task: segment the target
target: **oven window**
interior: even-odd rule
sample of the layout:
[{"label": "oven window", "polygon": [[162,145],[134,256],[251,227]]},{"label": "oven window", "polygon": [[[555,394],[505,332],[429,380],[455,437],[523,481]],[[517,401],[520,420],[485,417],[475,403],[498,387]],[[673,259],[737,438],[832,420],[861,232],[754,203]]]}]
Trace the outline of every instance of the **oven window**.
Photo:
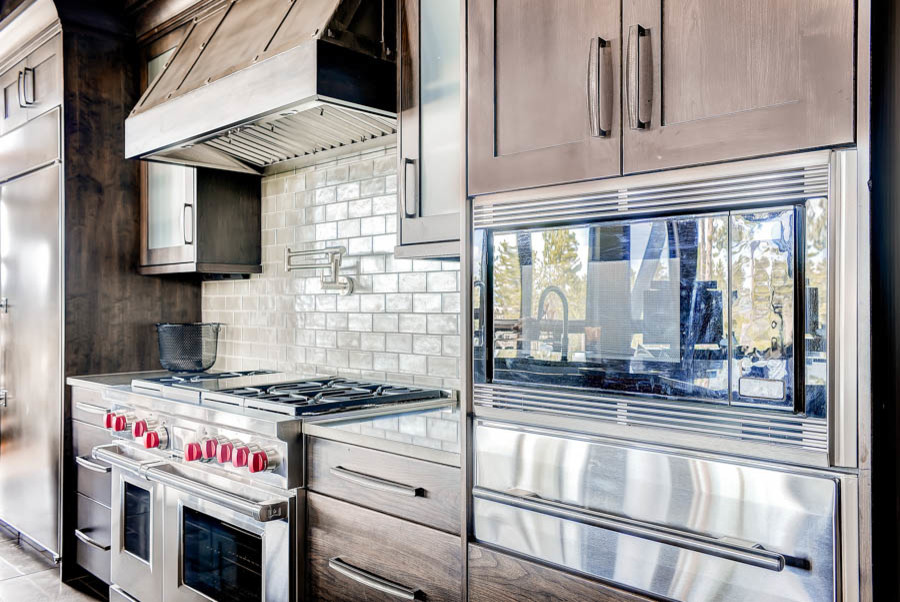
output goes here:
[{"label": "oven window", "polygon": [[151,515],[151,492],[125,481],[124,486],[124,506],[123,510],[124,528],[124,549],[129,553],[149,563],[150,559]]},{"label": "oven window", "polygon": [[[475,232],[474,310],[476,382],[530,383],[594,389],[613,393],[794,411],[796,392],[804,389],[803,411],[812,416],[825,416],[827,301],[827,200],[813,199],[800,206],[606,222],[558,228]],[[802,387],[796,387],[797,361],[802,362]],[[804,355],[795,359],[796,343],[803,342]],[[486,339],[491,362],[483,361]]]},{"label": "oven window", "polygon": [[182,572],[185,585],[215,600],[222,602],[249,602],[262,600],[263,582],[262,572],[263,552],[262,537],[190,508],[184,506],[182,532]]}]

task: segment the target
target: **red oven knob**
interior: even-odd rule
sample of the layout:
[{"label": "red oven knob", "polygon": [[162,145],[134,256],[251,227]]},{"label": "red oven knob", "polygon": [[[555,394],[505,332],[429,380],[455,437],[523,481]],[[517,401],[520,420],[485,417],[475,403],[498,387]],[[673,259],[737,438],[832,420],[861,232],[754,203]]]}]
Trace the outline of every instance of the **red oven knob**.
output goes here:
[{"label": "red oven knob", "polygon": [[255,451],[251,453],[249,461],[249,472],[254,473],[274,470],[277,466],[277,457],[275,453],[271,451]]},{"label": "red oven knob", "polygon": [[113,412],[107,412],[104,417],[103,424],[104,428],[109,429],[113,429],[116,414]]},{"label": "red oven knob", "polygon": [[132,433],[135,438],[139,438],[144,436],[148,431],[148,425],[146,420],[137,420],[133,425],[132,429]]},{"label": "red oven knob", "polygon": [[225,441],[217,446],[216,454],[216,458],[219,463],[223,464],[231,462],[234,446],[233,442]]},{"label": "red oven knob", "polygon": [[200,441],[201,448],[201,452],[203,459],[209,460],[217,458],[218,439],[213,438],[205,438]]},{"label": "red oven knob", "polygon": [[121,414],[116,414],[113,420],[113,427],[112,427],[115,432],[122,432],[128,430],[129,425],[128,420],[126,416]]},{"label": "red oven knob", "polygon": [[144,436],[144,445],[146,449],[164,449],[168,447],[168,433],[166,427],[161,427],[148,431]]},{"label": "red oven knob", "polygon": [[240,468],[248,466],[248,463],[251,449],[246,445],[240,445],[234,449],[232,455],[232,462],[233,466]]},{"label": "red oven knob", "polygon": [[186,461],[191,462],[195,461],[200,460],[202,456],[202,452],[200,444],[196,442],[187,443],[184,449],[184,457]]}]

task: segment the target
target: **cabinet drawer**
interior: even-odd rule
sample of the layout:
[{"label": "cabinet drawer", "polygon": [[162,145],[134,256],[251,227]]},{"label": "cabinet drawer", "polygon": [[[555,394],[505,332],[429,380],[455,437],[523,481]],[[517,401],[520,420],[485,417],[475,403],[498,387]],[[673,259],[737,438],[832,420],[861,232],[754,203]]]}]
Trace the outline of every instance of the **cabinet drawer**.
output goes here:
[{"label": "cabinet drawer", "polygon": [[551,600],[559,602],[650,602],[650,598],[606,586],[601,583],[476,545],[469,545],[468,551],[469,565],[468,578],[470,602],[525,602]]},{"label": "cabinet drawer", "polygon": [[60,157],[60,113],[58,109],[45,114],[22,127],[0,136],[0,181],[4,181],[14,176],[22,174],[39,166],[47,164]]},{"label": "cabinet drawer", "polygon": [[308,449],[308,489],[453,533],[460,533],[460,471],[456,468],[318,438],[310,438]]},{"label": "cabinet drawer", "polygon": [[90,458],[93,447],[100,445],[108,444],[112,442],[112,436],[106,429],[79,421],[75,420],[71,421],[72,427],[73,455],[82,456]]},{"label": "cabinet drawer", "polygon": [[[417,599],[436,601],[460,600],[461,560],[461,546],[458,537],[313,493],[308,493],[308,548],[310,592],[312,599],[327,601],[347,600],[392,601],[417,591]],[[372,587],[379,581],[393,590],[393,594]]]},{"label": "cabinet drawer", "polygon": [[76,492],[107,506],[111,506],[111,467],[107,464],[92,458],[88,455],[75,457]]},{"label": "cabinet drawer", "polygon": [[110,509],[82,495],[76,495],[77,501],[77,507],[76,530],[74,534],[76,542],[76,562],[81,566],[105,582],[110,584],[110,560],[111,522]]},{"label": "cabinet drawer", "polygon": [[96,426],[100,426],[106,413],[111,407],[111,403],[103,399],[100,391],[84,388],[76,387],[72,387],[71,394],[71,418],[74,420],[79,420],[88,424]]}]

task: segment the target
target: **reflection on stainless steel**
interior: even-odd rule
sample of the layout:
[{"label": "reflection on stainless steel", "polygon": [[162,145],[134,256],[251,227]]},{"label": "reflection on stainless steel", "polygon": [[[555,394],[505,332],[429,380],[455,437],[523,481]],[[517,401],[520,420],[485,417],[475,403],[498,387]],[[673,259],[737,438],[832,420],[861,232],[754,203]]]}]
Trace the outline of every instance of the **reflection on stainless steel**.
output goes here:
[{"label": "reflection on stainless steel", "polygon": [[838,479],[822,473],[796,473],[626,447],[598,438],[576,437],[541,430],[479,421],[475,429],[475,536],[479,540],[647,592],[679,600],[833,600],[837,590]]},{"label": "reflection on stainless steel", "polygon": [[[0,518],[55,555],[59,555],[59,480],[62,394],[60,257],[59,234],[60,165],[56,163],[0,185],[0,296],[8,298],[8,313],[0,313],[0,338],[2,342],[2,387],[7,393],[0,415]],[[47,117],[58,121],[58,111]]]},{"label": "reflection on stainless steel", "polygon": [[569,304],[565,294],[561,288],[557,286],[547,286],[541,293],[538,304],[537,322],[539,326],[544,318],[546,310],[545,302],[549,294],[556,294],[559,298],[562,304],[563,317],[562,318],[562,334],[560,342],[560,361],[566,362],[568,358],[569,340]]}]

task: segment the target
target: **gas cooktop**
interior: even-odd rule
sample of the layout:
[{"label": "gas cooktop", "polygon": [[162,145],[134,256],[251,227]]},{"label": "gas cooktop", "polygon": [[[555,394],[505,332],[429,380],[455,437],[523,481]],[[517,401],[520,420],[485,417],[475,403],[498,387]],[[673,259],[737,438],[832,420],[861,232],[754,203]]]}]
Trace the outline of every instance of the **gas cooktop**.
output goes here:
[{"label": "gas cooktop", "polygon": [[436,399],[447,396],[447,392],[437,389],[428,389],[411,386],[384,384],[329,377],[308,379],[255,386],[244,386],[214,391],[205,391],[201,396],[201,403],[217,403],[296,416],[319,415],[367,406]]},{"label": "gas cooktop", "polygon": [[[196,403],[200,402],[200,393],[205,390],[215,390],[260,382],[270,382],[278,379],[279,373],[269,370],[250,370],[244,371],[203,372],[195,373],[170,373],[162,376],[133,379],[131,385],[132,389],[149,391],[167,398]],[[282,381],[285,375],[281,375]]]}]

